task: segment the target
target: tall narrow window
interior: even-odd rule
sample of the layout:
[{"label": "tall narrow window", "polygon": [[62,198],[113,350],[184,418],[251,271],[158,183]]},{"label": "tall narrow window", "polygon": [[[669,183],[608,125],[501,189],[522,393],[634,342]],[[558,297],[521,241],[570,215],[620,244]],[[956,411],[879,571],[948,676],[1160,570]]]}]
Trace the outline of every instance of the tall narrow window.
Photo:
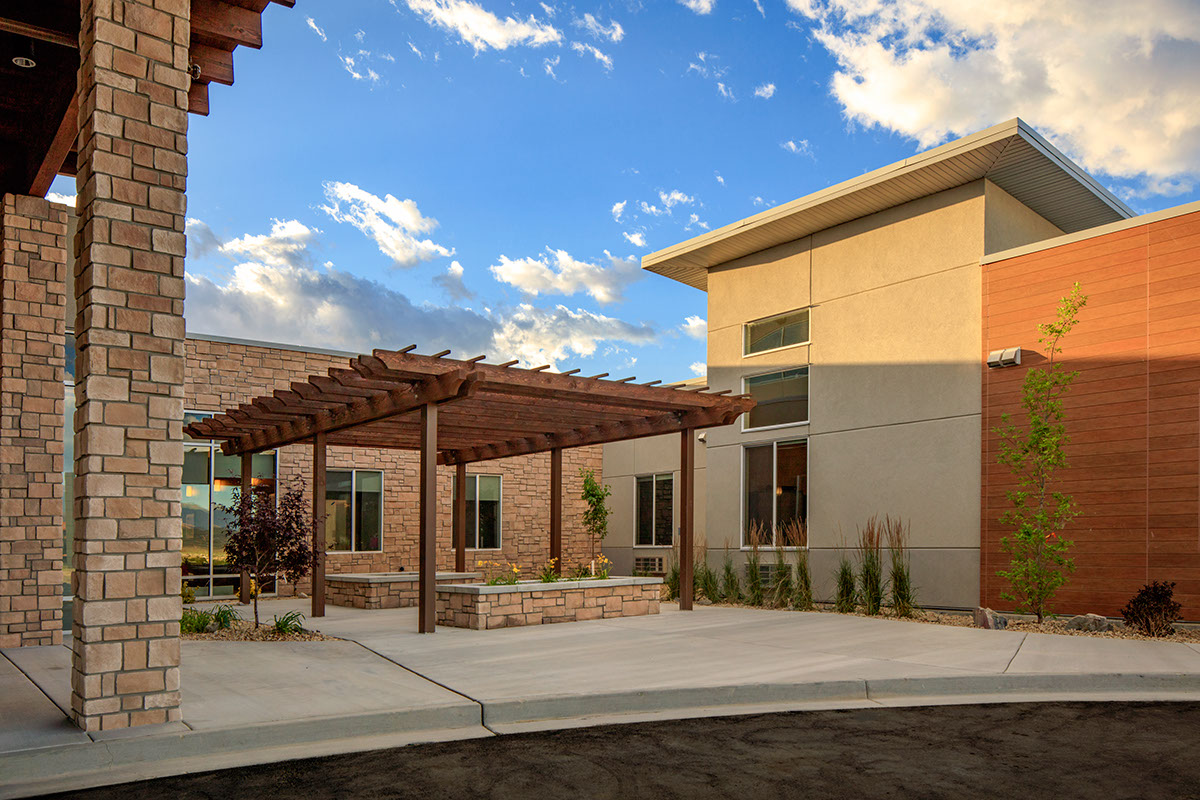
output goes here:
[{"label": "tall narrow window", "polygon": [[807,442],[794,442],[779,442],[745,447],[744,484],[744,546],[777,547],[807,547]]},{"label": "tall narrow window", "polygon": [[744,327],[744,355],[751,355],[772,350],[806,343],[810,341],[809,324],[809,310],[805,309],[748,323]]},{"label": "tall narrow window", "polygon": [[639,546],[672,546],[674,527],[673,475],[667,473],[656,475],[638,477],[636,493],[636,523],[635,544]]},{"label": "tall narrow window", "polygon": [[809,367],[803,367],[744,378],[744,390],[758,403],[744,418],[744,430],[807,423],[809,413]]},{"label": "tall narrow window", "polygon": [[500,475],[468,475],[466,481],[466,548],[471,549],[500,549],[501,545],[502,510],[502,480]]},{"label": "tall narrow window", "polygon": [[326,549],[332,552],[369,552],[382,550],[382,472],[374,470],[326,470]]}]

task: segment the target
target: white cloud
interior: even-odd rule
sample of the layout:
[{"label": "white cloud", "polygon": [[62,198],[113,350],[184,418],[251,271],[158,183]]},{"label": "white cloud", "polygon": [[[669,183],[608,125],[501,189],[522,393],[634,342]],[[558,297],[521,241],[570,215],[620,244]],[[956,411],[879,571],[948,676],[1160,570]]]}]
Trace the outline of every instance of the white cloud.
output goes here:
[{"label": "white cloud", "polygon": [[756,196],[751,199],[753,206],[762,206],[766,205],[766,202],[762,196]]},{"label": "white cloud", "polygon": [[561,60],[561,56],[556,56],[552,58],[546,58],[543,63],[546,74],[553,79],[557,80],[555,69],[559,64]]},{"label": "white cloud", "polygon": [[611,211],[614,221],[620,222],[628,201],[621,201],[613,204]]},{"label": "white cloud", "polygon": [[539,4],[548,17],[552,18],[556,16],[557,9],[543,2],[539,2]]},{"label": "white cloud", "polygon": [[445,273],[434,276],[432,282],[444,291],[452,301],[468,300],[474,298],[474,293],[467,288],[463,282],[464,268],[456,259],[450,264]]},{"label": "white cloud", "polygon": [[712,12],[716,4],[716,0],[678,0],[679,3],[694,12],[701,15],[706,15]]},{"label": "white cloud", "polygon": [[366,34],[364,30],[360,29],[354,34],[354,38],[361,43],[364,39]]},{"label": "white cloud", "polygon": [[381,59],[390,63],[395,63],[395,58],[392,54],[388,53],[384,53],[379,56]]},{"label": "white cloud", "polygon": [[327,37],[322,28],[320,28],[312,17],[308,17],[306,20],[308,27],[316,33],[320,37],[322,41],[327,41]]},{"label": "white cloud", "polygon": [[677,205],[689,205],[695,202],[694,196],[689,196],[679,190],[675,189],[669,192],[659,191],[659,199],[668,210]]},{"label": "white cloud", "polygon": [[680,325],[680,329],[687,335],[694,338],[703,340],[707,338],[707,320],[699,316],[694,315],[686,317],[685,321]]},{"label": "white cloud", "polygon": [[761,0],[753,0],[755,7],[760,14],[765,20],[765,10],[760,1]]},{"label": "white cloud", "polygon": [[[219,244],[216,250],[223,255],[255,262],[270,266],[301,266],[309,263],[308,249],[319,230],[311,228],[296,220],[286,221],[275,219],[269,234],[247,235]],[[214,236],[209,230],[207,235]]]},{"label": "white cloud", "polygon": [[364,190],[353,184],[342,182],[328,182],[323,185],[328,203],[320,208],[337,221],[349,223],[376,242],[381,252],[391,258],[396,266],[407,267],[439,257],[451,256],[455,251],[427,239],[419,239],[416,234],[429,233],[438,227],[437,220],[422,216],[415,201],[410,199],[400,200],[390,194],[381,198]]},{"label": "white cloud", "polygon": [[714,175],[716,180],[720,185],[725,186],[725,180],[723,176],[718,172],[714,171]]},{"label": "white cloud", "polygon": [[636,247],[643,248],[646,246],[646,242],[645,233],[641,231],[636,232],[623,232],[622,234],[625,239]]},{"label": "white cloud", "polygon": [[731,89],[723,82],[717,82],[718,93],[724,98],[732,100],[736,99]]},{"label": "white cloud", "polygon": [[643,213],[653,216],[660,216],[671,213],[668,209],[661,209],[654,205],[650,205],[645,201],[640,201],[639,207]]},{"label": "white cloud", "polygon": [[219,252],[222,245],[220,240],[206,223],[198,219],[188,217],[185,222],[185,233],[187,241],[187,254],[189,258],[195,258]]},{"label": "white cloud", "polygon": [[413,53],[416,54],[419,59],[424,60],[424,54],[413,42],[409,41],[408,46]]},{"label": "white cloud", "polygon": [[68,195],[55,192],[48,192],[44,198],[50,202],[65,205],[75,209],[77,202],[77,196],[74,194]]},{"label": "white cloud", "polygon": [[851,121],[901,133],[926,148],[1018,115],[1033,125],[1087,169],[1133,182],[1136,191],[1155,194],[1188,191],[1200,176],[1200,82],[1185,76],[1200,74],[1200,20],[1194,0],[1155,0],[1141,5],[1104,0],[1085,4],[1016,0],[1006,3],[960,2],[956,0],[899,0],[887,4],[860,0],[788,0],[789,7],[815,22],[815,37],[840,65],[831,80],[831,92]]},{"label": "white cloud", "polygon": [[595,38],[608,40],[615,43],[621,41],[624,36],[624,31],[622,26],[614,20],[610,19],[608,26],[603,25],[591,13],[585,13],[582,18],[574,20],[574,24],[582,28]]},{"label": "white cloud", "polygon": [[809,156],[811,158],[815,158],[808,140],[803,139],[801,140],[788,140],[780,144],[782,149],[794,154]]},{"label": "white cloud", "polygon": [[776,87],[774,83],[765,83],[755,88],[754,93],[755,96],[763,99],[770,99],[776,92]]},{"label": "white cloud", "polygon": [[562,33],[552,25],[541,23],[532,14],[526,21],[507,16],[503,20],[476,3],[465,0],[404,0],[409,8],[423,18],[427,23],[458,35],[463,42],[472,46],[477,53],[489,49],[503,50],[522,45],[537,47],[561,42]]},{"label": "white cloud", "polygon": [[693,362],[690,366],[690,370],[697,376],[705,376],[707,371],[707,366],[705,362],[701,362]]},{"label": "white cloud", "polygon": [[489,268],[496,279],[519,289],[527,295],[550,294],[568,295],[584,292],[603,304],[623,301],[623,288],[644,277],[636,258],[621,258],[604,251],[608,264],[584,262],[573,258],[567,251],[548,248],[542,256],[511,259],[503,255],[499,256],[499,263]]},{"label": "white cloud", "polygon": [[571,42],[571,48],[581,55],[591,54],[596,60],[600,62],[606,71],[611,71],[613,68],[613,61],[611,57],[592,45],[580,42]]},{"label": "white cloud", "polygon": [[637,325],[582,309],[572,310],[560,305],[551,310],[538,309],[528,305],[523,305],[500,321],[494,336],[495,350],[519,358],[528,366],[550,364],[552,369],[558,369],[558,363],[572,354],[583,357],[593,356],[601,341],[617,341],[633,344],[650,344],[658,339],[652,327],[646,324]]},{"label": "white cloud", "polygon": [[685,230],[690,230],[694,227],[698,227],[705,230],[709,229],[709,223],[700,220],[699,215],[695,213],[691,213],[690,215],[688,224],[685,226]]}]

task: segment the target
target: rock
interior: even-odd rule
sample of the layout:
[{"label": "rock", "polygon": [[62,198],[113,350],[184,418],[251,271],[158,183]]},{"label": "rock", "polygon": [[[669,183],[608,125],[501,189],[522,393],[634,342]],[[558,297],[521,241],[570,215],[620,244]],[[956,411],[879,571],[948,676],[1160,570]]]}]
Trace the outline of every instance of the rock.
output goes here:
[{"label": "rock", "polygon": [[205,628],[205,633],[213,633],[219,630],[219,626],[216,620],[211,620]]},{"label": "rock", "polygon": [[709,606],[713,605],[713,601],[705,597],[701,596],[695,598],[694,601],[695,605]]},{"label": "rock", "polygon": [[989,608],[979,608],[977,607],[974,612],[974,618],[975,626],[981,628],[986,629],[1003,630],[1007,625],[1007,619]]},{"label": "rock", "polygon": [[306,599],[309,597],[306,593],[302,592],[296,592],[295,597],[301,599]]},{"label": "rock", "polygon": [[1096,632],[1104,632],[1112,629],[1112,625],[1106,617],[1100,615],[1088,614],[1074,616],[1065,623],[1066,628],[1072,630],[1078,630]]}]

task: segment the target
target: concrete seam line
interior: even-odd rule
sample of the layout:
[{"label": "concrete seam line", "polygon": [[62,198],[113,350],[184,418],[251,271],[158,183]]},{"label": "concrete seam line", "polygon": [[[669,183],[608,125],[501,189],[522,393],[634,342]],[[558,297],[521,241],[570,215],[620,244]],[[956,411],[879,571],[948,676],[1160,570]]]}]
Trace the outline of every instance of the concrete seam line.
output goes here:
[{"label": "concrete seam line", "polygon": [[[38,682],[16,662],[0,651],[0,655],[7,661],[22,675],[33,685],[37,688],[42,695],[70,721],[71,721],[70,711],[60,706]],[[84,735],[91,739],[90,733],[80,730]]]},{"label": "concrete seam line", "polygon": [[1013,662],[1019,653],[1027,639],[1029,634],[1025,632],[1022,637],[1012,656],[1007,663],[1005,668],[1002,672],[1002,674],[1007,674]]}]

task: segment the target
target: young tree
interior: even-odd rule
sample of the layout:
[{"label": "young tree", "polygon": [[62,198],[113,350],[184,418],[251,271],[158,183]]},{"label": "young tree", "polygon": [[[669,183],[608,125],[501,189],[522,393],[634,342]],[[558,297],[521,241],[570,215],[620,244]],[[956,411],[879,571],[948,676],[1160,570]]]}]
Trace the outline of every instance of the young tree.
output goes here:
[{"label": "young tree", "polygon": [[1022,406],[1027,422],[1022,426],[1013,425],[1009,414],[1002,414],[1001,424],[992,431],[1001,438],[998,462],[1010,468],[1018,486],[1006,493],[1012,507],[1001,516],[1000,522],[1015,528],[1013,535],[1001,539],[1002,548],[1011,556],[1010,568],[997,574],[1007,580],[1012,590],[1000,596],[1017,604],[1017,610],[1035,614],[1039,623],[1043,621],[1055,592],[1067,581],[1067,574],[1074,570],[1074,561],[1066,556],[1073,543],[1061,536],[1064,528],[1079,512],[1071,496],[1052,489],[1057,470],[1068,466],[1064,448],[1068,441],[1062,399],[1078,373],[1064,370],[1058,359],[1062,340],[1076,324],[1079,311],[1086,305],[1087,299],[1076,282],[1069,296],[1061,299],[1054,322],[1039,324],[1040,342],[1046,346],[1047,368],[1029,368],[1022,385]]},{"label": "young tree", "polygon": [[[219,509],[229,516],[228,531],[225,553],[231,569],[248,572],[260,590],[265,580],[278,575],[293,583],[309,573],[312,562],[312,551],[309,543],[314,527],[302,485],[294,485],[286,490],[276,504],[273,492],[262,488],[253,488],[244,495],[240,489],[234,489],[232,501],[228,506],[216,505]],[[259,626],[258,591],[253,592],[255,626]]]},{"label": "young tree", "polygon": [[608,518],[611,513],[607,505],[607,499],[611,493],[610,487],[597,481],[593,470],[581,468],[580,472],[583,482],[581,498],[588,504],[584,513],[583,522],[586,533],[592,538],[592,556],[595,557],[597,544],[603,540],[607,533]]}]

